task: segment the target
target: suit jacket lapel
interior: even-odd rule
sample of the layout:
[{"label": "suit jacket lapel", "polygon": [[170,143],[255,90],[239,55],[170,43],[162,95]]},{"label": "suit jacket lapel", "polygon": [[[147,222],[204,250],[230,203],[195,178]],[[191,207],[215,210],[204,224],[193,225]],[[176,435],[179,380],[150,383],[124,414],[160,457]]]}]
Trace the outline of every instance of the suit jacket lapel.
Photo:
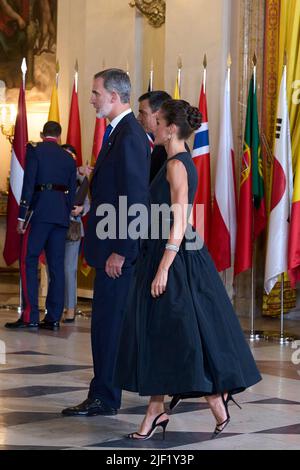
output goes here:
[{"label": "suit jacket lapel", "polygon": [[101,167],[102,164],[105,159],[113,146],[113,144],[117,135],[129,119],[133,119],[131,118],[135,116],[131,113],[127,115],[119,122],[110,135],[108,140],[102,147],[99,154],[93,173],[92,182],[95,176],[95,175]]}]

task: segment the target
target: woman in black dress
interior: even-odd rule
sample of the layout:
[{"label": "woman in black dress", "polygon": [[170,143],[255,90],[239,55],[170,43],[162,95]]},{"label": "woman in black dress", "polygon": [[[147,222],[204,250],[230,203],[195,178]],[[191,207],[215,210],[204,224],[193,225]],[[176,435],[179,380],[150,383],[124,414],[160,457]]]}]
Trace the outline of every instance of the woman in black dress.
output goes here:
[{"label": "woman in black dress", "polygon": [[[125,390],[136,392],[143,396],[151,396],[146,415],[138,431],[127,436],[134,439],[149,439],[160,426],[164,435],[169,419],[164,407],[164,395],[173,395],[177,404],[179,399],[191,396],[205,396],[216,420],[216,426],[212,437],[216,437],[229,422],[228,403],[234,393],[241,392],[261,379],[254,360],[221,279],[205,246],[188,221],[197,185],[197,174],[191,156],[185,149],[185,141],[201,124],[201,115],[198,109],[181,100],[169,100],[163,104],[158,116],[158,127],[154,144],[165,146],[169,158],[151,184],[151,216],[156,205],[165,204],[173,210],[168,214],[162,213],[158,224],[151,218],[150,236],[143,242],[141,252],[137,261],[122,330],[115,372],[115,383]],[[159,227],[158,236],[153,236],[153,229]]]}]

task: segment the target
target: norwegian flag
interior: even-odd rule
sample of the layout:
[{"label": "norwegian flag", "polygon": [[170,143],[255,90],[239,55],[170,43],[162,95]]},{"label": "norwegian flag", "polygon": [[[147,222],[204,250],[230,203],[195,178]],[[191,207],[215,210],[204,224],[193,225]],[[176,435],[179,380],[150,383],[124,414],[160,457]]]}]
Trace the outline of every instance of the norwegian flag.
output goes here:
[{"label": "norwegian flag", "polygon": [[193,222],[194,226],[202,237],[208,246],[209,239],[211,218],[211,188],[210,165],[209,129],[208,122],[207,106],[206,95],[204,90],[204,86],[202,83],[199,104],[199,109],[202,115],[202,123],[200,128],[195,133],[194,143],[192,155],[198,176],[198,185],[194,201],[193,214]]},{"label": "norwegian flag", "polygon": [[5,244],[3,254],[4,260],[8,266],[12,264],[19,259],[21,247],[21,237],[17,232],[17,222],[23,182],[25,164],[26,146],[28,139],[27,117],[26,112],[25,93],[22,84],[20,88],[18,107],[18,112],[16,120],[14,139],[12,151],[10,175],[10,182],[7,212],[7,227]]}]

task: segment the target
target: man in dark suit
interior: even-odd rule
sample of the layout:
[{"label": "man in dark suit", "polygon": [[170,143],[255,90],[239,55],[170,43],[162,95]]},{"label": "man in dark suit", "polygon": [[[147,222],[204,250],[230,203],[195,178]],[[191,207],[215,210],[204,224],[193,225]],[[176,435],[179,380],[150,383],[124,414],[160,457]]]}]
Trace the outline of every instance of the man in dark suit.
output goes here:
[{"label": "man in dark suit", "polygon": [[[117,69],[109,69],[95,75],[93,85],[91,101],[97,112],[97,117],[107,117],[110,122],[105,134],[102,147],[96,163],[91,184],[91,204],[85,242],[85,254],[88,264],[96,268],[92,313],[91,335],[94,370],[94,377],[91,382],[88,397],[84,402],[76,406],[64,409],[62,413],[69,416],[114,415],[121,406],[121,390],[113,385],[113,376],[120,332],[134,263],[138,255],[139,241],[131,238],[128,232],[129,225],[132,220],[122,209],[121,198],[126,196],[128,208],[136,203],[148,206],[149,200],[149,191],[150,148],[146,134],[132,113],[129,102],[131,89],[130,79],[124,71]],[[108,206],[115,212],[116,230],[101,237],[99,230]],[[124,234],[124,225],[119,227],[119,223],[122,218],[126,221]]]},{"label": "man in dark suit", "polygon": [[[50,121],[45,124],[41,135],[43,142],[35,144],[28,144],[27,148],[25,169],[17,229],[22,236],[22,243],[20,265],[24,306],[22,316],[18,321],[5,324],[7,328],[17,329],[32,328],[58,329],[64,305],[64,266],[65,240],[76,189],[76,165],[74,159],[57,143],[61,134],[61,127],[58,123]],[[39,256],[45,249],[49,275],[49,283],[46,301],[47,314],[44,320],[39,324],[38,293],[38,266]],[[24,223],[31,214],[30,222],[25,231]]]},{"label": "man in dark suit", "polygon": [[154,139],[157,126],[157,114],[162,104],[169,99],[171,99],[171,97],[166,91],[156,91],[148,92],[139,97],[139,108],[138,121],[140,122],[148,136],[152,150],[151,157],[150,182],[152,181],[167,159],[167,155],[164,146],[159,146],[155,145]]}]

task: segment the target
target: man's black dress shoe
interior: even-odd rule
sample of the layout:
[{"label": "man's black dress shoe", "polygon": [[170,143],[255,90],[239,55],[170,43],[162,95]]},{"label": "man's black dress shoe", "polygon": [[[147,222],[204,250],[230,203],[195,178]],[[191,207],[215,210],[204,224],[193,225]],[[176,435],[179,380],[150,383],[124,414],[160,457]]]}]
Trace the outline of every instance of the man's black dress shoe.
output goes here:
[{"label": "man's black dress shoe", "polygon": [[174,410],[178,404],[179,404],[182,399],[182,396],[179,394],[175,394],[172,399],[169,405],[169,409],[172,410]]},{"label": "man's black dress shoe", "polygon": [[58,330],[60,327],[60,325],[58,321],[53,322],[45,320],[44,320],[38,324],[41,329],[53,330],[52,331]]},{"label": "man's black dress shoe", "polygon": [[104,415],[117,415],[118,410],[110,407],[106,405],[99,399],[93,399],[87,398],[85,401],[78,405],[73,407],[63,409],[62,414],[66,416],[83,416]]},{"label": "man's black dress shoe", "polygon": [[9,322],[5,324],[5,328],[12,329],[20,329],[33,328],[37,328],[39,327],[39,323],[37,322],[24,322],[21,318],[15,322]]}]

